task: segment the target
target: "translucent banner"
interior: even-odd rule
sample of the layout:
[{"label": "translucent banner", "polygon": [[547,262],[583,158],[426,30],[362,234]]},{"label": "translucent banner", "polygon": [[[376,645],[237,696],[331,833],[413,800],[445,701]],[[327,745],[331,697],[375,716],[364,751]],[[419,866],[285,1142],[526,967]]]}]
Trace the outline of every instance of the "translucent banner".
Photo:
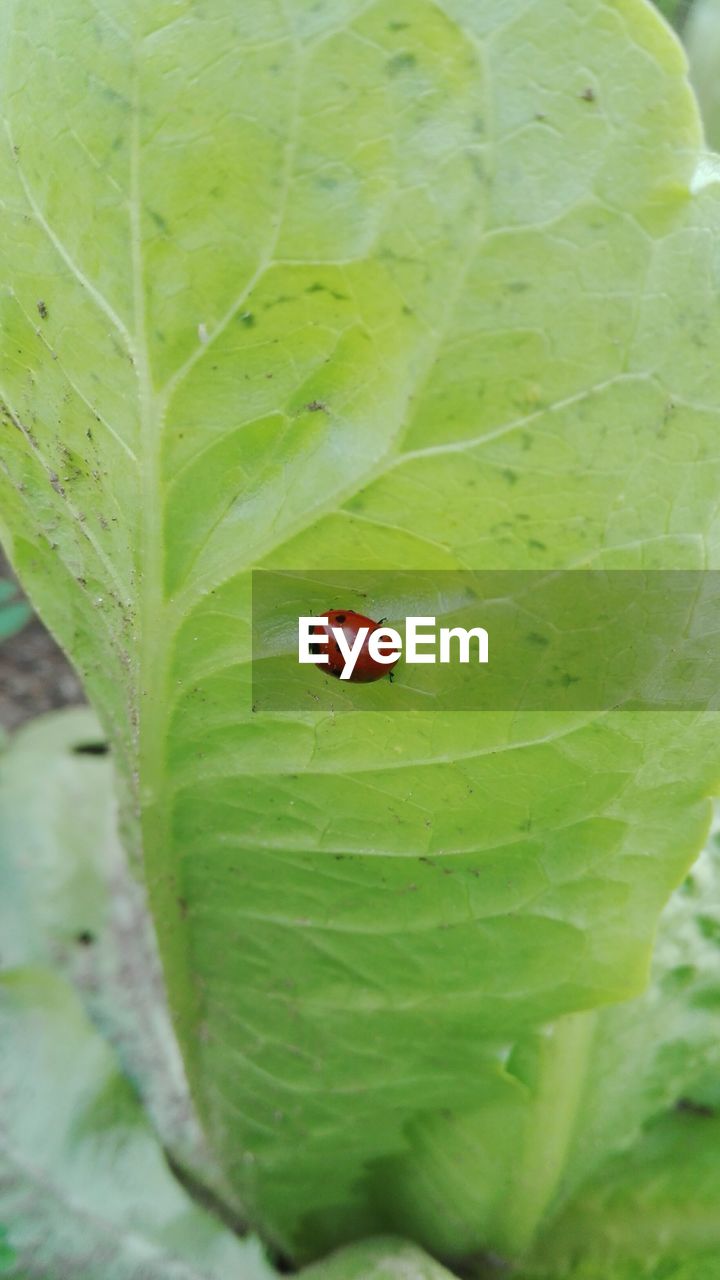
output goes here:
[{"label": "translucent banner", "polygon": [[254,571],[253,576],[253,708],[258,711],[282,710],[474,710],[704,710],[720,708],[720,571],[555,571],[402,572],[384,571]]}]

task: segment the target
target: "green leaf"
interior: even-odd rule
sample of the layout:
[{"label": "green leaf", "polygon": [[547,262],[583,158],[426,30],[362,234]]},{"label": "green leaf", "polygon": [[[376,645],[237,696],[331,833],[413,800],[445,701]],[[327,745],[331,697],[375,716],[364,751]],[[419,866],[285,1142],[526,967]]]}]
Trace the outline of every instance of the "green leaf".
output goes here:
[{"label": "green leaf", "polygon": [[[719,1101],[720,1053],[717,1012],[720,1002],[718,943],[720,936],[720,853],[717,832],[684,884],[676,891],[661,916],[649,989],[637,1000],[570,1016],[518,1040],[507,1058],[505,1086],[475,1112],[458,1117],[454,1125],[425,1125],[412,1162],[393,1167],[386,1176],[403,1215],[397,1219],[404,1232],[420,1240],[435,1240],[447,1252],[465,1238],[468,1253],[480,1228],[487,1246],[510,1254],[530,1238],[532,1223],[553,1218],[591,1175],[598,1174],[610,1154],[629,1148],[641,1133],[644,1123],[684,1098],[705,1107]],[[432,1186],[452,1161],[453,1217],[442,1221],[439,1201],[434,1214]]]},{"label": "green leaf", "polygon": [[26,1273],[43,1280],[67,1276],[82,1280],[238,1280],[270,1280],[275,1274],[255,1241],[241,1242],[190,1201],[172,1176],[142,1114],[136,1097],[118,1071],[109,1048],[87,1021],[76,997],[62,980],[40,970],[27,969],[0,976],[0,1087],[4,1101],[0,1126],[0,1217],[5,1224],[4,1245],[12,1276]]},{"label": "green leaf", "polygon": [[12,581],[0,578],[0,643],[20,631],[26,624],[32,616],[32,610],[26,601],[21,597],[17,587]]},{"label": "green leaf", "polygon": [[[697,1100],[701,1112],[711,1100],[705,1080],[717,1080],[720,1067],[716,1012],[719,996],[717,950],[720,927],[720,855],[717,834],[693,870],[692,876],[674,895],[662,916],[650,990],[641,999],[590,1018],[589,1066],[577,1078],[583,1089],[563,1167],[564,1197],[598,1164],[605,1150],[628,1146],[644,1119],[684,1095]],[[99,745],[98,728],[90,712],[78,710],[45,717],[16,735],[0,770],[1,855],[0,936],[15,948],[4,955],[18,963],[55,960],[72,973],[64,952],[64,935],[89,917],[72,918],[82,889],[86,912],[90,888],[101,892],[104,846],[113,843],[108,819],[113,811],[106,759],[87,750]],[[406,1244],[380,1242],[351,1248],[306,1273],[309,1280],[350,1280],[354,1277],[439,1276],[447,1273]],[[506,1109],[470,1121],[467,1137],[484,1146],[488,1164],[502,1160],[508,1150],[507,1134],[497,1130],[522,1116],[529,1130],[540,1114],[534,1099],[542,1072],[533,1076],[535,1046],[531,1040],[515,1050],[513,1068],[526,1087],[515,1094],[516,1116]],[[602,1173],[561,1220],[563,1237],[575,1241],[604,1250],[608,1236],[615,1240],[623,1197],[608,1190]],[[625,1225],[632,1223],[633,1238],[642,1240],[659,1227],[657,1216],[646,1222],[642,1203],[625,1213]],[[106,909],[91,916],[96,935],[93,954],[109,947]],[[104,1015],[86,975],[74,973],[84,996]],[[512,1144],[517,1168],[506,1176],[519,1178],[523,1137],[519,1129]],[[558,1231],[555,1227],[536,1253],[555,1257]],[[468,1218],[472,1222],[483,1190],[469,1186]],[[681,1228],[672,1248],[686,1247],[684,1210],[675,1214]],[[431,1179],[436,1169],[434,1153],[424,1174],[422,1157],[414,1174]],[[707,1184],[703,1212],[712,1224],[712,1184]],[[67,814],[83,815],[72,827],[59,820],[65,804]],[[609,1166],[608,1187],[614,1188],[620,1163]],[[582,1275],[598,1275],[596,1264],[584,1259]],[[24,868],[34,872],[23,884],[24,897],[16,893]],[[667,1212],[661,1218],[664,1242],[671,1236]],[[103,993],[107,1004],[118,1004],[118,990]],[[545,1134],[537,1147],[547,1159],[550,1148]],[[39,810],[40,777],[44,788],[45,812]],[[628,1277],[636,1274],[637,1263],[625,1262]],[[588,1228],[586,1203],[592,1207],[592,1229]],[[631,1169],[637,1166],[637,1154],[630,1152]],[[621,1255],[622,1236],[612,1248]],[[422,1224],[411,1224],[423,1235]]]},{"label": "green leaf", "polygon": [[[702,844],[720,764],[716,720],[692,715],[391,714],[348,715],[252,715],[249,682],[250,567],[717,567],[719,381],[714,253],[720,215],[678,43],[643,0],[441,0],[217,3],[210,20],[190,1],[2,3],[0,9],[4,293],[2,526],[13,559],[44,615],[83,672],[116,753],[128,847],[145,874],[174,1017],[194,1096],[216,1154],[255,1224],[298,1259],[404,1221],[408,1183],[428,1243],[448,1257],[475,1252],[496,1235],[511,1253],[525,1248],[556,1196],[584,1076],[593,1010],[642,991],[660,908]],[[509,1209],[505,1184],[476,1148],[457,1160],[472,1115],[525,1105],[527,1086],[511,1062],[531,1027],[567,1016],[542,1068],[537,1123]],[[551,1130],[559,1139],[548,1165],[537,1143]],[[436,1153],[431,1181],[414,1176],[428,1150]],[[484,1212],[464,1214],[482,1188]]]},{"label": "green leaf", "polygon": [[720,149],[720,3],[716,0],[695,0],[683,32],[683,38],[688,53],[692,82],[700,102],[708,144],[716,150]]},{"label": "green leaf", "polygon": [[521,1272],[517,1280],[544,1277],[554,1280],[714,1280],[720,1248],[720,1119],[686,1111],[665,1116],[650,1125],[640,1141],[627,1153],[609,1165],[574,1202],[541,1244],[538,1263]]},{"label": "green leaf", "polygon": [[718,1010],[720,1006],[720,849],[717,830],[684,884],[675,892],[661,918],[649,988],[639,1000],[607,1009],[597,1016],[589,1068],[586,1074],[577,1125],[565,1170],[565,1196],[598,1166],[598,1153],[629,1147],[644,1122],[681,1100],[693,1100],[702,1106],[714,1105],[720,1070],[720,1041],[718,1037]]},{"label": "green leaf", "polygon": [[4,1228],[0,1227],[0,1274],[6,1274],[10,1269],[10,1264],[14,1262],[15,1256],[15,1252],[9,1245],[7,1241],[7,1233]]}]

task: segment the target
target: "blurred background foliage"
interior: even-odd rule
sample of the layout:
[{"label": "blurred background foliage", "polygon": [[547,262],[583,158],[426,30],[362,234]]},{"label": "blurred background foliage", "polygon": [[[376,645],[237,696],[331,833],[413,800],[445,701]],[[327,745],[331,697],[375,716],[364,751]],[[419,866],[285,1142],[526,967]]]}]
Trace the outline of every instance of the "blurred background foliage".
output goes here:
[{"label": "blurred background foliage", "polygon": [[20,631],[30,619],[32,610],[22,595],[15,582],[8,578],[0,578],[0,643]]},{"label": "blurred background foliage", "polygon": [[685,44],[689,59],[691,78],[700,103],[708,145],[715,150],[720,150],[720,0],[695,0],[691,4],[667,3],[666,7],[675,10],[675,23]]},{"label": "blurred background foliage", "polygon": [[720,0],[655,0],[656,6],[665,18],[675,29],[684,43],[689,60],[691,80],[699,100],[708,145],[712,150],[720,151]]}]

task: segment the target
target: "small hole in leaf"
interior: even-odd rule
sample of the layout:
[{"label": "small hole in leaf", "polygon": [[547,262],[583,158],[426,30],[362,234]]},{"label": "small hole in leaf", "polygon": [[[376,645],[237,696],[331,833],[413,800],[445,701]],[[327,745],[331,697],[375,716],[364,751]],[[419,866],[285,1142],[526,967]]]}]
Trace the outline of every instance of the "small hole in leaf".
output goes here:
[{"label": "small hole in leaf", "polygon": [[109,743],[101,741],[99,742],[89,742],[76,744],[72,749],[73,754],[99,756],[103,756],[109,754]]}]

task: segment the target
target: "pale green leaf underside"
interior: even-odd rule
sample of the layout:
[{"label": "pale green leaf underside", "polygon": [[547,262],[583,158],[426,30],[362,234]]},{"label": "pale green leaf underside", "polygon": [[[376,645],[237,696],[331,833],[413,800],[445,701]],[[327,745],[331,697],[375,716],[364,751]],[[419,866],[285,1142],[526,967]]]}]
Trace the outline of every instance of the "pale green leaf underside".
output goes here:
[{"label": "pale green leaf underside", "polygon": [[[426,715],[250,716],[248,679],[249,566],[299,567],[717,566],[718,558],[717,186],[690,192],[702,142],[679,45],[643,0],[426,0],[217,3],[206,13],[187,0],[2,2],[2,292],[2,521],[10,550],[39,607],[82,669],[114,744],[124,788],[127,840],[144,864],[173,1010],[195,1098],[213,1145],[255,1223],[299,1257],[404,1222],[407,1183],[426,1143],[447,1153],[430,1187],[414,1185],[413,1204],[430,1241],[449,1256],[490,1243],[511,1252],[525,1247],[555,1192],[564,1152],[547,1171],[532,1148],[514,1186],[492,1185],[483,1222],[455,1222],[455,1147],[470,1114],[523,1093],[510,1050],[528,1026],[635,994],[643,984],[657,914],[701,843],[720,759],[714,723],[689,716]],[[573,1033],[559,1043],[543,1079],[583,1070],[584,1040]]]},{"label": "pale green leaf underside", "polygon": [[18,731],[0,755],[0,970],[43,966],[65,976],[76,988],[86,1009],[116,1048],[126,1074],[136,1083],[148,1113],[174,1159],[208,1184],[219,1181],[193,1109],[179,1052],[171,1027],[157,954],[142,887],[131,873],[117,835],[117,808],[110,755],[95,754],[105,743],[97,718],[88,708],[75,708],[38,718]]},{"label": "pale green leaf underside", "polygon": [[86,1020],[76,996],[62,979],[38,968],[0,974],[0,1084],[4,1107],[0,1124],[0,1221],[5,1224],[4,1242],[9,1274],[49,1280],[203,1280],[272,1280],[274,1274],[256,1241],[240,1242],[195,1205],[173,1179],[134,1094],[119,1073],[109,1048]]}]

